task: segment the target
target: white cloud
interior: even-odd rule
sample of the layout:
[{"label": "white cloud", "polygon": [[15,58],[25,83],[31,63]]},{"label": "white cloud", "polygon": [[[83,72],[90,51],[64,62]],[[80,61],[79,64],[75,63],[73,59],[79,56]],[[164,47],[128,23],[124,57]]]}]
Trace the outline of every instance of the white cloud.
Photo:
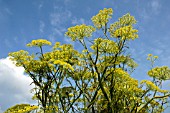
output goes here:
[{"label": "white cloud", "polygon": [[70,5],[68,4],[72,1],[70,0],[64,0],[64,4],[66,5]]},{"label": "white cloud", "polygon": [[12,11],[8,8],[6,6],[4,9],[5,13],[7,13],[9,15],[13,15]]},{"label": "white cloud", "polygon": [[147,20],[151,18],[149,14],[148,13],[147,9],[144,8],[144,9],[140,11],[140,17],[141,17],[145,20]]},{"label": "white cloud", "polygon": [[40,11],[43,6],[45,4],[41,1],[41,2],[38,6],[38,8]]},{"label": "white cloud", "polygon": [[52,13],[51,16],[51,25],[56,26],[59,24],[60,24],[61,18],[61,14],[57,13]]},{"label": "white cloud", "polygon": [[5,39],[4,40],[5,45],[9,48],[12,48],[11,40]]},{"label": "white cloud", "polygon": [[53,29],[54,33],[58,34],[60,36],[65,35],[63,34],[66,30],[67,29],[60,27],[62,28],[55,28]]},{"label": "white cloud", "polygon": [[65,43],[73,45],[74,48],[76,46],[76,42],[72,41],[69,37],[65,37],[64,39]]},{"label": "white cloud", "polygon": [[64,11],[62,7],[58,7],[54,6],[54,13],[53,11],[50,15],[50,21],[52,28],[52,34],[51,34],[48,36],[50,40],[50,41],[54,42],[56,41],[56,37],[64,37],[64,33],[65,33],[67,29],[66,26],[68,22],[69,22],[71,17],[72,17],[72,13],[68,10],[64,9]]},{"label": "white cloud", "polygon": [[53,12],[55,13],[51,13],[50,18],[52,27],[53,26],[59,26],[66,22],[68,19],[69,21],[69,19],[71,16],[72,15],[70,11],[67,10],[63,11],[62,8],[55,7],[56,11]]},{"label": "white cloud", "polygon": [[12,106],[16,104],[23,103],[33,103],[32,99],[32,94],[30,93],[30,89],[34,88],[33,87],[32,85],[30,86],[32,79],[24,74],[24,68],[22,67],[16,67],[9,59],[9,57],[8,57],[4,59],[0,59],[0,106],[3,111],[7,109],[7,108]]},{"label": "white cloud", "polygon": [[81,24],[85,24],[85,20],[82,18],[79,19],[75,18],[72,20],[72,24],[74,25]]},{"label": "white cloud", "polygon": [[159,13],[160,7],[161,9],[161,5],[159,1],[160,0],[152,0],[152,2],[150,4],[152,10],[155,14]]},{"label": "white cloud", "polygon": [[45,23],[42,21],[40,21],[39,31],[42,33],[44,32]]},{"label": "white cloud", "polygon": [[138,3],[139,7],[137,7],[137,9],[139,13],[139,17],[143,17],[141,18],[146,21],[149,20],[153,19],[153,15],[154,16],[158,15],[161,11],[162,6],[162,2],[159,0],[151,0],[147,2],[142,6],[141,4],[140,6],[141,2],[140,0]]},{"label": "white cloud", "polygon": [[0,24],[3,24],[7,22],[11,15],[13,15],[12,11],[8,8],[3,6],[0,4]]}]

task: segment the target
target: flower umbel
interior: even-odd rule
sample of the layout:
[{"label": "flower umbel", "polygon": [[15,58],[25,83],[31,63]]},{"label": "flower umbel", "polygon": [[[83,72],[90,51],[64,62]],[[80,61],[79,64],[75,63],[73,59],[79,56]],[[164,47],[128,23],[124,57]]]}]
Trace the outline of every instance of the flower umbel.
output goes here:
[{"label": "flower umbel", "polygon": [[35,46],[39,47],[45,45],[51,45],[51,42],[47,40],[43,39],[39,39],[37,40],[32,40],[32,42],[27,44],[27,46],[31,47]]}]

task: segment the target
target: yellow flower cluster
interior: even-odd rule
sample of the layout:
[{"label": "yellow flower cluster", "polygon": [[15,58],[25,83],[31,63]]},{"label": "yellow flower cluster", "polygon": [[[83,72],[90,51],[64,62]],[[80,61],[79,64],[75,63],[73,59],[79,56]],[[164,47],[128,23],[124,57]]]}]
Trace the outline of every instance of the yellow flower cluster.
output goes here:
[{"label": "yellow flower cluster", "polygon": [[113,10],[110,8],[106,9],[108,8],[104,8],[103,10],[100,10],[98,14],[92,17],[92,19],[91,19],[94,24],[95,27],[99,29],[103,27],[104,25],[105,27],[105,25],[111,17],[113,13]]},{"label": "yellow flower cluster", "polygon": [[160,103],[153,99],[150,104],[151,104],[152,108],[154,106],[158,106]]},{"label": "yellow flower cluster", "polygon": [[110,30],[109,30],[111,34],[116,30],[122,27],[129,26],[133,26],[131,25],[136,24],[136,22],[135,18],[128,13],[120,18],[119,19],[118,21],[110,25]]},{"label": "yellow flower cluster", "polygon": [[73,67],[70,65],[74,65],[78,60],[73,56],[76,56],[77,52],[78,51],[74,50],[72,45],[68,44],[61,45],[58,43],[56,43],[53,48],[53,50],[52,52],[48,52],[43,54],[43,57],[39,57],[39,59],[38,59],[32,55],[33,56],[29,56],[28,52],[23,50],[16,52],[11,53],[8,55],[12,57],[10,59],[15,62],[17,66],[23,66],[25,68],[25,72],[27,73],[31,72],[35,73],[35,74],[40,72],[41,71],[45,71],[45,72],[50,70],[56,72],[56,68],[54,62],[54,61],[59,60],[61,64],[63,67],[68,69],[73,70]]},{"label": "yellow flower cluster", "polygon": [[90,92],[92,92],[96,90],[97,86],[97,81],[95,82],[91,82],[91,86],[88,88]]},{"label": "yellow flower cluster", "polygon": [[27,44],[27,46],[31,47],[35,46],[40,47],[44,45],[51,45],[51,42],[47,40],[43,39],[39,39],[37,40],[32,40],[32,42]]},{"label": "yellow flower cluster", "polygon": [[142,84],[146,84],[146,85],[149,89],[154,91],[158,91],[162,93],[165,93],[169,91],[165,90],[162,90],[152,82],[148,80],[143,80],[139,83]]},{"label": "yellow flower cluster", "polygon": [[60,47],[60,42],[56,42],[54,46],[53,45],[53,50],[55,50]]},{"label": "yellow flower cluster", "polygon": [[97,49],[98,47],[98,52],[102,52],[113,53],[117,53],[119,50],[117,44],[112,40],[106,39],[98,38],[94,40],[94,43],[91,47],[91,49],[95,51],[96,53]]},{"label": "yellow flower cluster", "polygon": [[153,55],[152,54],[148,54],[148,57],[152,57]]},{"label": "yellow flower cluster", "polygon": [[119,76],[125,75],[129,76],[127,72],[126,72],[120,68],[116,68],[115,70],[114,68],[114,74],[118,76],[121,75]]},{"label": "yellow flower cluster", "polygon": [[50,57],[51,57],[51,61],[60,60],[66,62],[73,63],[77,62],[76,57],[78,55],[78,51],[74,50],[73,46],[70,44],[66,44],[60,45],[58,41],[54,46],[53,48],[53,52],[51,52]]},{"label": "yellow flower cluster", "polygon": [[69,70],[74,71],[74,68],[69,64],[60,60],[56,60],[55,59],[54,64],[63,66],[63,68],[67,69],[71,69]]},{"label": "yellow flower cluster", "polygon": [[119,19],[118,21],[110,25],[110,29],[109,30],[111,37],[113,37],[120,38],[120,36],[123,40],[126,39],[130,39],[135,40],[133,39],[138,38],[138,33],[137,35],[138,30],[134,29],[133,28],[133,24],[136,24],[136,22],[135,18],[128,13],[128,14],[125,15],[120,18]]},{"label": "yellow flower cluster", "polygon": [[132,68],[133,68],[133,69],[137,67],[138,65],[133,59],[129,58],[127,58],[126,61],[127,61],[127,65]]},{"label": "yellow flower cluster", "polygon": [[57,112],[58,111],[58,107],[56,106],[47,106],[47,107],[45,111],[46,113],[50,113]]},{"label": "yellow flower cluster", "polygon": [[47,68],[47,66],[48,62],[43,60],[43,61],[38,60],[34,60],[34,56],[32,55],[33,56],[29,56],[27,51],[21,50],[20,51],[9,53],[10,58],[11,60],[16,62],[16,66],[23,66],[25,68],[25,72],[32,72],[37,73],[41,70],[43,70]]},{"label": "yellow flower cluster", "polygon": [[68,28],[68,31],[64,34],[69,37],[74,41],[77,39],[79,39],[79,40],[84,38],[85,37],[91,37],[93,32],[95,31],[95,28],[91,26],[88,26],[84,24],[80,25],[77,25],[73,27]]},{"label": "yellow flower cluster", "polygon": [[156,60],[157,58],[158,60],[158,56],[153,56],[152,54],[148,54],[147,60],[150,60],[152,62]]},{"label": "yellow flower cluster", "polygon": [[156,67],[148,71],[148,75],[151,77],[158,78],[156,79],[162,80],[166,80],[170,79],[170,70],[167,66],[164,66],[160,67]]},{"label": "yellow flower cluster", "polygon": [[114,77],[115,81],[115,89],[118,94],[120,94],[120,92],[124,92],[121,94],[124,95],[129,96],[126,98],[133,98],[132,100],[134,100],[134,96],[135,96],[134,93],[134,91],[136,95],[141,93],[142,91],[142,89],[138,87],[138,80],[133,79],[135,78],[130,77],[130,75],[126,72],[120,68],[116,68],[118,69],[115,69],[114,75],[115,79]]},{"label": "yellow flower cluster", "polygon": [[136,38],[138,38],[138,33],[137,35],[138,31],[138,30],[132,28],[134,27],[131,26],[125,26],[120,28],[116,30],[115,30],[113,34],[110,35],[113,37],[120,38],[120,36],[122,40],[128,39],[128,40],[132,39],[133,40]]},{"label": "yellow flower cluster", "polygon": [[[136,62],[132,62],[131,59],[128,59],[127,61],[127,56],[121,55],[116,57],[116,61],[112,59],[115,59],[115,56],[113,55],[109,55],[111,56],[103,56],[99,58],[101,61],[105,61],[102,63],[107,63],[108,61],[108,66],[112,66],[116,64],[117,65],[122,64],[120,63],[125,63],[126,62],[129,67],[130,67],[134,66],[135,69],[135,63]],[[130,63],[131,63],[131,64],[130,65]]]},{"label": "yellow flower cluster", "polygon": [[33,54],[32,56],[29,56],[27,51],[21,50],[20,51],[14,52],[9,53],[10,58],[12,61],[16,61],[15,64],[16,62],[16,66],[22,66],[26,64],[27,64],[28,61],[33,59],[34,58]]},{"label": "yellow flower cluster", "polygon": [[30,112],[36,109],[38,109],[38,106],[26,104],[18,104],[6,110],[4,113],[25,113]]},{"label": "yellow flower cluster", "polygon": [[46,61],[32,60],[31,61],[27,63],[29,64],[25,66],[26,68],[26,70],[24,71],[29,72],[38,73],[43,70],[46,71],[44,70],[48,70],[48,66],[51,67],[47,64],[49,63]]}]

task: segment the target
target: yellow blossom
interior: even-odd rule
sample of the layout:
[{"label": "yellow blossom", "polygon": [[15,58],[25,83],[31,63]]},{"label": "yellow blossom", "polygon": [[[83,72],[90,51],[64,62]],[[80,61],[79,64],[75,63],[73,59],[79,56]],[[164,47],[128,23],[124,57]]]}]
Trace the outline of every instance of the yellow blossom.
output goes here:
[{"label": "yellow blossom", "polygon": [[108,21],[108,19],[110,19],[113,13],[113,10],[110,8],[106,9],[108,8],[104,8],[103,10],[100,10],[98,14],[92,17],[92,19],[91,19],[94,24],[95,27],[99,29],[103,27],[101,26],[105,26],[105,25]]},{"label": "yellow blossom", "polygon": [[64,34],[69,37],[74,41],[77,39],[79,39],[79,40],[84,38],[85,37],[91,37],[93,32],[95,31],[95,28],[91,26],[88,26],[84,24],[80,25],[79,25],[72,27],[68,28],[68,31]]},{"label": "yellow blossom", "polygon": [[110,29],[109,30],[111,34],[116,30],[122,27],[129,26],[133,26],[131,25],[136,24],[136,22],[135,18],[128,13],[126,14],[120,18],[119,19],[118,21],[110,25]]},{"label": "yellow blossom", "polygon": [[39,47],[45,45],[51,45],[51,42],[47,40],[43,39],[39,39],[37,40],[32,40],[32,42],[27,44],[27,46],[31,47],[35,46]]},{"label": "yellow blossom", "polygon": [[112,37],[121,38],[124,40],[126,39],[131,40],[129,39],[135,40],[133,39],[138,38],[138,33],[137,35],[138,31],[138,30],[132,28],[134,27],[130,26],[124,26],[126,27],[122,27],[116,30],[115,30],[113,34],[112,35],[111,33]]},{"label": "yellow blossom", "polygon": [[164,66],[160,67],[156,67],[148,71],[148,75],[151,77],[158,78],[156,79],[162,80],[166,80],[170,79],[170,70],[167,66]]}]

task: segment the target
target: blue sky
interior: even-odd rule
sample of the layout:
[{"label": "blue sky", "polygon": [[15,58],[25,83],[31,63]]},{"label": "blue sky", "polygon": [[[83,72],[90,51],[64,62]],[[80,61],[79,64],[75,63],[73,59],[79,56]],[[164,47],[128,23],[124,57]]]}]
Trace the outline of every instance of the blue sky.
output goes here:
[{"label": "blue sky", "polygon": [[[155,64],[159,66],[166,65],[170,67],[170,50],[169,52],[170,44],[169,45],[170,37],[170,12],[170,1],[168,0],[0,0],[0,62],[0,66],[5,68],[0,68],[0,73],[1,78],[5,78],[0,80],[0,106],[2,110],[3,110],[12,105],[21,102],[30,102],[30,100],[19,99],[15,97],[11,99],[10,103],[4,99],[9,93],[13,93],[15,89],[11,89],[10,91],[2,93],[4,89],[2,87],[2,80],[6,80],[11,76],[7,76],[11,74],[14,78],[17,74],[12,74],[16,67],[10,67],[8,61],[8,53],[10,52],[17,51],[22,49],[27,50],[31,52],[30,48],[26,47],[25,45],[34,39],[43,38],[52,41],[53,44],[57,41],[64,43],[73,43],[67,38],[63,36],[68,27],[83,23],[88,24],[92,24],[91,20],[90,22],[91,17],[98,13],[99,10],[105,8],[113,8],[114,12],[112,21],[113,22],[123,15],[129,13],[135,17],[138,22],[136,27],[139,31],[139,37],[137,40],[129,42],[130,50],[132,56],[139,65],[138,67],[132,76],[140,80],[147,78],[146,73],[149,68],[149,63],[146,59],[148,52],[159,56],[159,61]],[[12,87],[6,83],[6,87],[10,89]],[[25,98],[30,98],[30,96],[23,93],[25,96]],[[168,87],[169,81],[165,85],[166,88],[170,88]],[[5,70],[9,70],[8,74]],[[30,78],[22,78],[25,80]],[[17,85],[17,81],[13,84]],[[22,82],[18,82],[18,84],[22,84]],[[26,90],[21,88],[21,90],[26,91]],[[27,87],[27,84],[24,85]]]}]

